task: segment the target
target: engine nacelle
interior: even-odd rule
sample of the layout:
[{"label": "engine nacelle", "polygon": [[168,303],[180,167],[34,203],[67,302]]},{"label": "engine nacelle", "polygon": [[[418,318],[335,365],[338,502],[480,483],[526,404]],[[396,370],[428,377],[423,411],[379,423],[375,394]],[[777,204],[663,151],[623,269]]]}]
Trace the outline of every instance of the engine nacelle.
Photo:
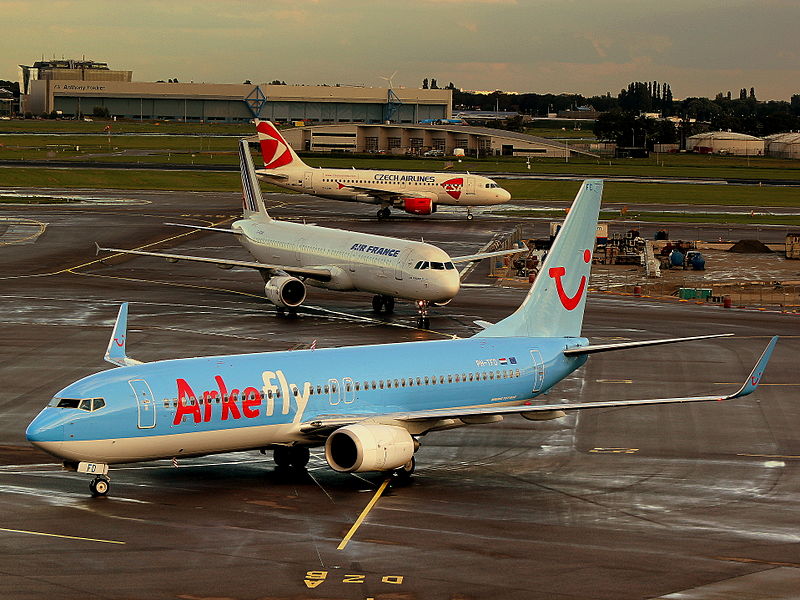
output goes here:
[{"label": "engine nacelle", "polygon": [[328,463],[334,470],[342,472],[387,471],[401,467],[411,460],[418,444],[405,428],[389,425],[355,424],[336,429],[328,438],[325,445],[325,456]]},{"label": "engine nacelle", "polygon": [[535,421],[543,421],[557,419],[566,416],[565,412],[561,410],[549,410],[551,411],[529,412],[524,412],[520,413],[522,417],[528,420]]},{"label": "engine nacelle", "polygon": [[403,202],[403,210],[408,213],[419,215],[429,215],[436,211],[436,206],[431,198],[405,198]]},{"label": "engine nacelle", "polygon": [[295,277],[287,276],[277,276],[270,279],[265,286],[265,292],[266,296],[271,302],[277,306],[285,308],[294,308],[300,305],[305,300],[306,294],[306,287],[304,283]]}]

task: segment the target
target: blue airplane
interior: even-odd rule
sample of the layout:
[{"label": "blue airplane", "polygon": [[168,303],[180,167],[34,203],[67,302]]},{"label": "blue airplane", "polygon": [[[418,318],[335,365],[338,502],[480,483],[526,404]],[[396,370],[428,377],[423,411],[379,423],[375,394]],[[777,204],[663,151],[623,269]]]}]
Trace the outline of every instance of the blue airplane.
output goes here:
[{"label": "blue airplane", "polygon": [[90,492],[97,497],[109,493],[109,465],[163,459],[171,459],[253,449],[271,450],[277,466],[303,469],[309,460],[309,448],[324,445],[327,463],[338,472],[391,471],[405,480],[413,471],[420,436],[432,431],[499,421],[505,416],[518,414],[531,420],[555,419],[572,410],[728,400],[752,393],[758,385],[778,337],[773,337],[742,387],[729,395],[559,403],[548,403],[539,396],[584,364],[592,353],[716,337],[724,334],[595,345],[580,337],[603,185],[599,179],[584,182],[538,276],[518,310],[496,324],[478,322],[485,328],[471,338],[189,358],[142,363],[126,355],[127,303],[122,304],[104,359],[119,367],[91,375],[63,388],[27,427],[28,441],[63,461],[66,468],[91,475]]}]

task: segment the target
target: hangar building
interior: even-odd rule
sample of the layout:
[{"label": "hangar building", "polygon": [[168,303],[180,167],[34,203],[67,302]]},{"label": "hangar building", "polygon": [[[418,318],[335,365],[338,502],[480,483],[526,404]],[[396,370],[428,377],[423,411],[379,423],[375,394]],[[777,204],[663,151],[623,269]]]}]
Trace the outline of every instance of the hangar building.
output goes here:
[{"label": "hangar building", "polygon": [[800,159],[800,133],[794,132],[774,134],[765,138],[767,146],[767,154],[771,157],[793,159]]},{"label": "hangar building", "polygon": [[718,131],[698,134],[687,138],[687,150],[702,153],[709,153],[742,156],[763,156],[765,152],[765,141],[761,138],[744,134],[727,131]]},{"label": "hangar building", "polygon": [[37,114],[59,112],[66,117],[92,113],[95,107],[106,109],[113,117],[137,120],[168,120],[198,122],[247,122],[254,118],[268,119],[277,122],[303,121],[307,123],[381,123],[385,122],[412,123],[427,119],[442,119],[450,116],[452,109],[452,90],[428,89],[395,89],[349,86],[317,86],[254,84],[222,84],[163,82],[133,82],[131,71],[113,71],[103,62],[62,60],[35,63],[32,67],[20,66],[24,104],[23,110]]},{"label": "hangar building", "polygon": [[398,154],[423,154],[427,152],[438,155],[453,155],[457,148],[463,149],[465,154],[473,156],[521,156],[564,157],[573,153],[591,156],[595,155],[554,140],[513,132],[496,129],[458,125],[408,124],[352,124],[348,125],[318,125],[282,130],[285,139],[297,151],[342,152],[364,152]]}]

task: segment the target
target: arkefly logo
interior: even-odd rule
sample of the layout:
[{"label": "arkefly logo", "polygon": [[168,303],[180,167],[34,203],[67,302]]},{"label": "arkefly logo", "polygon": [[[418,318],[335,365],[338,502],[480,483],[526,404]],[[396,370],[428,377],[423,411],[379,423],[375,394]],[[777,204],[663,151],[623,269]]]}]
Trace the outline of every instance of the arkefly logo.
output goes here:
[{"label": "arkefly logo", "polygon": [[292,162],[292,155],[285,141],[278,131],[271,124],[264,122],[260,122],[257,127],[259,134],[261,148],[265,165],[265,169],[275,169],[286,165]]},{"label": "arkefly logo", "polygon": [[[566,269],[563,267],[554,267],[549,269],[548,275],[555,280],[557,293],[562,304],[566,310],[571,311],[575,309],[579,304],[585,290],[587,281],[587,277],[582,274],[578,288],[574,295],[569,296],[564,289],[562,279],[566,274]],[[583,262],[590,263],[592,255],[590,250],[586,249],[583,253]]]},{"label": "arkefly logo", "polygon": [[463,178],[453,178],[442,183],[441,185],[447,193],[447,194],[457,200],[459,199],[462,191],[463,185]]}]

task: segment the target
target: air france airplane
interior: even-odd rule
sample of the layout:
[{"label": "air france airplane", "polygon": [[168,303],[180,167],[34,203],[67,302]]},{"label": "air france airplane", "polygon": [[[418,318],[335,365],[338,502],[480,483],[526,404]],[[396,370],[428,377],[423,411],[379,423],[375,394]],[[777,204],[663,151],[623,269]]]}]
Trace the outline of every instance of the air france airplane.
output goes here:
[{"label": "air france airplane", "polygon": [[272,451],[277,466],[305,467],[311,447],[324,446],[327,463],[337,472],[393,471],[405,479],[413,472],[420,436],[432,431],[492,422],[517,414],[532,420],[556,419],[573,410],[730,400],[752,393],[759,383],[778,337],[773,337],[740,390],[726,395],[557,403],[549,403],[540,396],[585,363],[592,353],[708,338],[716,335],[592,345],[581,333],[603,182],[589,179],[582,186],[543,266],[522,304],[514,313],[470,338],[320,349],[189,358],[142,363],[126,356],[127,303],[122,305],[104,359],[120,367],[91,375],[63,388],[29,425],[26,438],[36,446],[62,460],[66,468],[94,476],[89,487],[93,495],[105,495],[109,491],[108,465],[256,449]]},{"label": "air france airplane", "polygon": [[451,258],[445,251],[431,244],[271,219],[268,213],[256,178],[248,142],[241,139],[239,148],[244,207],[243,219],[235,221],[229,229],[177,224],[173,225],[233,234],[257,261],[245,261],[102,247],[97,250],[216,264],[224,268],[241,267],[256,269],[264,279],[266,297],[281,310],[294,311],[306,299],[306,284],[337,291],[361,291],[374,293],[372,304],[376,313],[389,313],[393,311],[395,298],[414,299],[418,314],[417,325],[422,328],[429,328],[429,305],[446,305],[460,290],[460,275],[454,264],[480,260],[485,258],[522,252],[520,249],[483,253]]},{"label": "air france airplane", "polygon": [[468,220],[473,218],[471,207],[502,204],[510,200],[511,194],[491,179],[479,175],[433,172],[367,170],[322,168],[312,168],[302,161],[271,122],[256,121],[265,167],[257,171],[258,176],[268,183],[289,189],[330,199],[381,205],[377,213],[379,219],[388,217],[392,206],[411,214],[429,215],[436,211],[438,205],[466,206]]}]

